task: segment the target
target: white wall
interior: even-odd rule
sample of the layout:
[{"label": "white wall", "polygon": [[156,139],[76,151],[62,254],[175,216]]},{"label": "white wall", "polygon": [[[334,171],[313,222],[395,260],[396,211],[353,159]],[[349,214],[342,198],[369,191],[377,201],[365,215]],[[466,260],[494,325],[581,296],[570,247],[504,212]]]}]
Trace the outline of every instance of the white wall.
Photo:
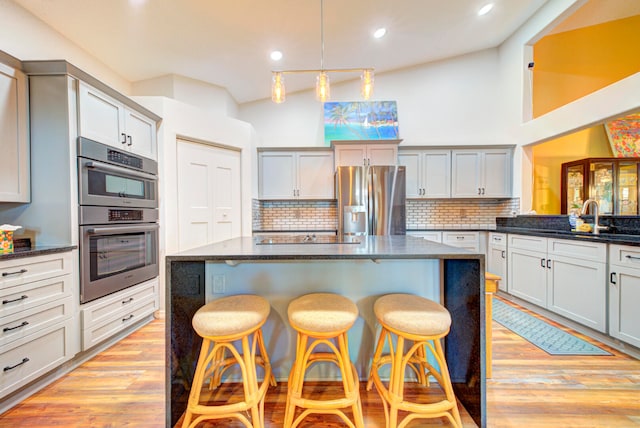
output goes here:
[{"label": "white wall", "polygon": [[[398,107],[399,130],[403,145],[461,145],[504,144],[503,121],[500,113],[500,87],[497,49],[490,49],[471,54],[398,71],[375,75],[374,100],[396,100]],[[287,99],[282,105],[266,100],[240,105],[239,118],[252,124],[261,138],[260,145],[266,147],[311,147],[324,145],[322,104],[314,99],[313,90],[294,94],[287,94]],[[361,100],[359,80],[331,85],[331,101],[346,101]]]},{"label": "white wall", "polygon": [[238,108],[237,104],[226,89],[218,86],[212,85],[208,83],[178,75],[165,75],[157,78],[134,82],[132,85],[132,96],[163,96],[181,101],[191,105],[216,114],[231,117],[237,117],[237,113]]},{"label": "white wall", "polygon": [[[160,256],[161,261],[160,276],[161,284],[164,284],[164,256],[179,251],[178,234],[178,213],[177,198],[178,183],[176,159],[178,138],[216,145],[241,151],[242,197],[242,234],[250,236],[252,231],[251,212],[252,178],[252,165],[255,151],[255,135],[250,125],[241,121],[207,111],[170,98],[155,97],[133,97],[134,100],[163,118],[158,132],[159,184],[160,201],[159,206],[161,229]],[[164,308],[164,295],[161,295],[161,308]]]}]

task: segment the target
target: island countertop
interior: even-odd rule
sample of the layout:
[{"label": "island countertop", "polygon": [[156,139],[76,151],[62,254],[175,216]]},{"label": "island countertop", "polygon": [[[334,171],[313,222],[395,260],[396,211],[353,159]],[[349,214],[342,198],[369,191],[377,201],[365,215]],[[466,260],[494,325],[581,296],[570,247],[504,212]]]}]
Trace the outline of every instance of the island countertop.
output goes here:
[{"label": "island countertop", "polygon": [[464,249],[429,241],[418,237],[406,236],[367,236],[354,238],[359,243],[301,243],[279,244],[258,244],[266,237],[242,237],[203,246],[167,256],[167,261],[177,261],[184,260],[195,261],[290,260],[368,259],[476,259],[480,256],[483,260],[485,255],[473,253]]}]

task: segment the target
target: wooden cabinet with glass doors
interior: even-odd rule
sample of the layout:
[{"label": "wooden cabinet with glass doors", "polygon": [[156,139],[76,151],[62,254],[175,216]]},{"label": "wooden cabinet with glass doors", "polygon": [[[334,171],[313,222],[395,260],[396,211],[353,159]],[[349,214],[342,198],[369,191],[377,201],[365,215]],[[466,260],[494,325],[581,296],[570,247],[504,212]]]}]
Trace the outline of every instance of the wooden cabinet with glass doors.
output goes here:
[{"label": "wooden cabinet with glass doors", "polygon": [[581,209],[584,201],[588,199],[595,199],[600,204],[600,214],[609,215],[639,215],[638,199],[639,191],[638,182],[640,163],[640,158],[587,158],[562,164],[561,213],[566,215],[573,209]]}]

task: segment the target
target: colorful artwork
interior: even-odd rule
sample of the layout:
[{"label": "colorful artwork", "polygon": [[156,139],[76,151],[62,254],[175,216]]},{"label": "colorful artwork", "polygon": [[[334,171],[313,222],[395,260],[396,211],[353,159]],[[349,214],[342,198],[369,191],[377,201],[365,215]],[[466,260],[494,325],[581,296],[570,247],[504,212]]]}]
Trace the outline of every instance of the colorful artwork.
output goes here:
[{"label": "colorful artwork", "polygon": [[605,128],[610,142],[614,157],[640,157],[640,112],[631,114],[625,117],[605,123]]},{"label": "colorful artwork", "polygon": [[324,130],[325,142],[328,146],[331,141],[344,140],[383,140],[399,138],[396,101],[377,101],[373,102],[324,102]]}]

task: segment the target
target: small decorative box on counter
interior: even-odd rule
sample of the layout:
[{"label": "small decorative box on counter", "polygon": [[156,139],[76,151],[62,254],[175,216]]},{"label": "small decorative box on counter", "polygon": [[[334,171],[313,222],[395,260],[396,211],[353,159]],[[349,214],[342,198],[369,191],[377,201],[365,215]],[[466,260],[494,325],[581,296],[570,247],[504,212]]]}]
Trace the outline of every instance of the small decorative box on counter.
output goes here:
[{"label": "small decorative box on counter", "polygon": [[14,231],[22,227],[20,226],[14,226],[6,224],[2,224],[4,225],[0,225],[0,254],[11,253],[14,251],[13,236]]}]

